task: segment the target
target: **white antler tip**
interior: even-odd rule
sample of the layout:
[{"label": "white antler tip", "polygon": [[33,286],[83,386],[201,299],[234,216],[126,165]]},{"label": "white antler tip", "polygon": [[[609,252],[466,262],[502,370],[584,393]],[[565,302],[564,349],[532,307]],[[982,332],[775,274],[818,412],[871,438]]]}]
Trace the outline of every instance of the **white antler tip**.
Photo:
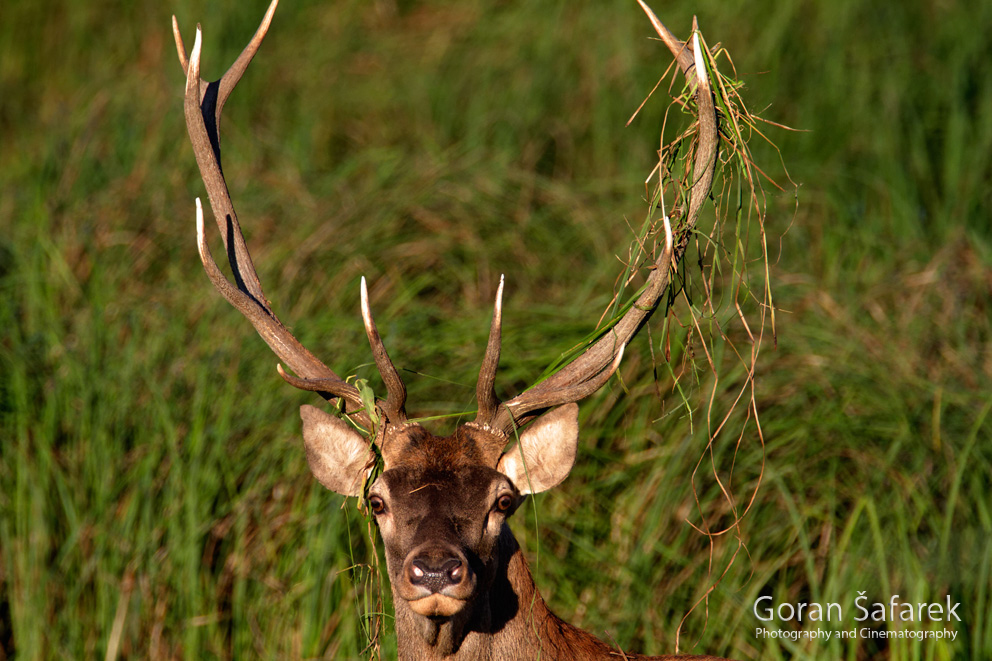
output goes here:
[{"label": "white antler tip", "polygon": [[361,311],[364,325],[369,333],[374,326],[371,313],[366,278],[362,275],[360,284],[361,304]]},{"label": "white antler tip", "polygon": [[701,45],[700,47],[699,32],[693,33],[693,52],[696,75],[701,87],[705,88],[709,88],[709,82],[708,77],[703,59]]},{"label": "white antler tip", "polygon": [[204,218],[202,205],[200,197],[195,198],[196,216],[196,220],[197,240],[199,244],[205,243]]},{"label": "white antler tip", "polygon": [[621,363],[625,348],[625,345],[621,345],[613,362],[612,366],[611,371],[616,371]]},{"label": "white antler tip", "polygon": [[206,260],[209,255],[209,250],[205,239],[204,218],[201,200],[195,197],[196,215],[197,247],[202,260]]},{"label": "white antler tip", "polygon": [[494,313],[497,318],[501,318],[502,303],[502,299],[504,290],[504,280],[505,276],[501,274],[500,280],[497,291],[495,304]]},{"label": "white antler tip", "polygon": [[672,250],[673,242],[673,238],[671,226],[670,219],[666,214],[663,218],[665,230],[666,244],[666,251],[669,252]]},{"label": "white antler tip", "polygon": [[200,76],[200,64],[202,41],[202,31],[200,25],[197,24],[195,39],[192,49],[190,53],[187,68],[187,89],[199,84]]}]

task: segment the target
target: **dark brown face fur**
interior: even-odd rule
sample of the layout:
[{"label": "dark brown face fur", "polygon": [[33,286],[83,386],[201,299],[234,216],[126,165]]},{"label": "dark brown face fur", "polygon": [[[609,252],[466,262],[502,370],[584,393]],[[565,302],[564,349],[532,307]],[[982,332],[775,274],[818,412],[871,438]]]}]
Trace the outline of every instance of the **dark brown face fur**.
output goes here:
[{"label": "dark brown face fur", "polygon": [[[427,616],[449,617],[466,610],[476,595],[490,587],[496,567],[496,543],[505,522],[521,502],[522,495],[508,477],[493,468],[479,448],[484,431],[463,425],[450,437],[434,437],[418,425],[409,425],[390,435],[383,445],[387,468],[370,488],[369,499],[385,544],[388,571],[395,595],[406,601],[414,612]],[[390,457],[402,457],[401,461],[389,462]]]}]

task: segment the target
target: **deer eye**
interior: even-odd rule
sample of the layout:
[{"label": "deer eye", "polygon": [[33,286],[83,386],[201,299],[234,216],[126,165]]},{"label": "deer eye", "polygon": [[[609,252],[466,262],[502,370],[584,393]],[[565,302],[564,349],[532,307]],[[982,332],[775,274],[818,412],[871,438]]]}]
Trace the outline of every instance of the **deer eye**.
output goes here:
[{"label": "deer eye", "polygon": [[380,497],[376,495],[371,495],[368,500],[369,505],[373,514],[378,515],[382,514],[386,508],[384,500]]},{"label": "deer eye", "polygon": [[502,512],[506,512],[512,507],[513,503],[513,499],[511,495],[507,494],[502,494],[504,495],[499,496],[496,502],[496,509]]}]

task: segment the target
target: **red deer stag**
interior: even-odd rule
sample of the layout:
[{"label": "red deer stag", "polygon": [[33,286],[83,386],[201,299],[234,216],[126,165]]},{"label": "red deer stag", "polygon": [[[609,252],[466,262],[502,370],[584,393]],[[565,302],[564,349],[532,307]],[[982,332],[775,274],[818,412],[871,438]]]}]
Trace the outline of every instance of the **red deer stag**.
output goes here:
[{"label": "red deer stag", "polygon": [[[502,281],[497,293],[487,348],[477,383],[478,415],[448,437],[437,437],[407,418],[405,386],[384,347],[371,313],[364,278],[362,282],[362,316],[376,365],[387,388],[387,397],[366,408],[357,387],[345,381],[307,350],[276,317],[255,272],[221,169],[219,127],[223,106],[265,37],[278,2],[273,0],[252,40],[223,77],[212,83],[200,79],[201,28],[188,57],[174,16],[173,27],[179,57],[186,74],[185,115],[192,146],[234,274],[233,284],[218,270],[205,241],[201,203],[197,200],[197,242],[202,263],[215,288],[246,318],[295,376],[279,368],[280,376],[295,387],[316,392],[329,401],[344,400],[344,413],[355,425],[312,406],[302,406],[303,435],[308,464],[319,483],[344,496],[359,496],[375,458],[369,442],[355,427],[368,430],[385,468],[368,490],[368,501],[384,540],[388,572],[394,597],[400,659],[586,659],[631,658],[554,615],[540,597],[522,552],[506,522],[528,494],[543,492],[561,483],[573,466],[577,445],[577,401],[599,389],[617,369],[624,348],[656,308],[685,244],[675,245],[665,219],[667,245],[650,272],[644,291],[619,322],[568,366],[522,394],[501,403],[493,388],[500,353]],[[696,86],[700,128],[695,167],[697,178],[682,214],[693,223],[712,185],[718,140],[716,111],[698,50],[680,42],[644,7],[687,79]]]}]

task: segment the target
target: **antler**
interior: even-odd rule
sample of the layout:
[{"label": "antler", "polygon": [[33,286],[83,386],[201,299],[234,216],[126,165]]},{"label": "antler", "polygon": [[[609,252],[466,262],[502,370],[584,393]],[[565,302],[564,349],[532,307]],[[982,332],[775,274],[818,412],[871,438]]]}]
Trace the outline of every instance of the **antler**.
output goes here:
[{"label": "antler", "polygon": [[[173,15],[173,30],[180,62],[187,76],[185,95],[185,116],[191,143],[217,225],[221,233],[235,281],[234,285],[222,274],[212,257],[204,237],[202,206],[197,198],[197,242],[202,263],[212,283],[228,302],[246,317],[273,351],[297,376],[289,375],[278,365],[279,374],[293,386],[318,393],[330,402],[339,397],[346,402],[345,410],[361,425],[371,430],[372,418],[364,408],[359,390],[344,380],[306,349],[278,319],[264,293],[245,242],[221,167],[219,126],[223,107],[266,35],[278,2],[273,0],[252,39],[226,73],[218,81],[208,82],[200,78],[201,29],[198,24],[194,45],[188,59],[177,19]],[[376,364],[387,387],[388,395],[385,402],[378,401],[376,405],[384,422],[402,423],[406,421],[404,385],[386,352],[371,316],[364,277],[362,283],[362,312]]]},{"label": "antler", "polygon": [[548,408],[580,400],[598,390],[618,368],[626,345],[646,322],[657,307],[670,282],[671,272],[683,255],[700,210],[711,189],[716,165],[718,141],[718,121],[709,80],[703,63],[697,24],[693,22],[694,37],[692,47],[674,37],[642,0],[638,0],[661,38],[672,53],[690,86],[695,83],[699,130],[694,166],[696,180],[691,187],[687,205],[685,229],[678,246],[674,245],[668,217],[664,218],[666,237],[666,248],[653,264],[642,293],[619,321],[572,362],[537,385],[501,404],[493,391],[493,382],[499,357],[502,281],[498,293],[487,350],[477,387],[479,411],[474,424],[490,429],[504,438]]},{"label": "antler", "polygon": [[[197,242],[203,266],[215,288],[249,321],[274,352],[297,376],[288,375],[279,365],[278,372],[290,385],[321,394],[326,400],[344,399],[346,413],[371,430],[372,416],[365,410],[359,390],[344,380],[307,350],[278,319],[263,291],[242,233],[221,167],[219,127],[222,108],[263,41],[278,3],[273,0],[251,41],[219,81],[209,82],[200,79],[201,31],[199,24],[189,59],[174,16],[173,29],[180,62],[187,75],[185,110],[188,132],[234,277],[234,284],[227,280],[215,263],[205,242],[201,204],[197,198]],[[673,54],[689,84],[695,84],[699,129],[694,167],[695,177],[685,211],[685,228],[678,245],[674,245],[669,220],[665,216],[666,248],[653,264],[642,293],[617,322],[573,362],[529,390],[503,403],[495,395],[494,382],[500,355],[502,279],[498,290],[488,345],[476,388],[480,408],[474,424],[490,429],[504,438],[548,408],[582,399],[602,387],[619,366],[625,347],[655,310],[670,281],[672,268],[681,259],[701,208],[711,188],[715,170],[718,140],[717,116],[697,34],[691,48],[674,37],[642,1],[638,0],[664,43]],[[387,399],[376,401],[379,417],[386,423],[405,423],[405,387],[384,346],[372,318],[364,277],[362,281],[362,316],[375,361],[387,389]]]}]

